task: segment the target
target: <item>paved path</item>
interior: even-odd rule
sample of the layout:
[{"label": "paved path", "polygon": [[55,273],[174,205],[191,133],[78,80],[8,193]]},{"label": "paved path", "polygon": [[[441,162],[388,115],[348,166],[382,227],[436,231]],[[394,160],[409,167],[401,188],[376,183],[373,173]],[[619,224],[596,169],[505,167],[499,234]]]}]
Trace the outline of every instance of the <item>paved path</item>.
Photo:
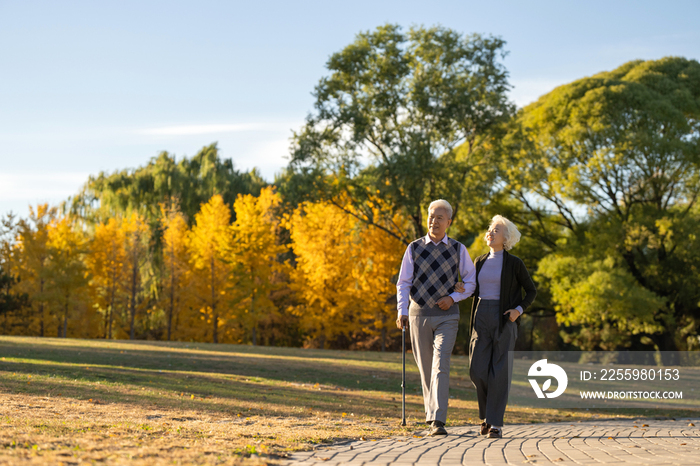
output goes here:
[{"label": "paved path", "polygon": [[503,439],[488,439],[479,435],[476,427],[448,427],[449,436],[445,437],[398,438],[378,441],[358,441],[308,452],[297,453],[290,458],[289,465],[308,466],[313,464],[327,466],[344,464],[403,465],[417,464],[431,466],[490,464],[606,464],[623,463],[641,465],[673,464],[678,465],[700,465],[700,419],[680,419],[676,420],[603,420],[572,423],[568,422],[505,426]]}]

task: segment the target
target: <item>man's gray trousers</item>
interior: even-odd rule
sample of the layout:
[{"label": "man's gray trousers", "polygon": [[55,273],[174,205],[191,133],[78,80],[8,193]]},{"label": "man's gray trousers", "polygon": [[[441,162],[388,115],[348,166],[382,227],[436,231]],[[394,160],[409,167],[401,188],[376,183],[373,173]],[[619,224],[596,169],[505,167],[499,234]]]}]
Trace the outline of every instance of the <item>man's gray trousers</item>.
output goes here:
[{"label": "man's gray trousers", "polygon": [[422,387],[426,416],[426,421],[440,421],[446,424],[449,395],[449,376],[451,355],[455,342],[458,328],[459,314],[445,312],[447,315],[434,316],[416,315],[409,315],[410,335],[413,353],[421,376]]}]

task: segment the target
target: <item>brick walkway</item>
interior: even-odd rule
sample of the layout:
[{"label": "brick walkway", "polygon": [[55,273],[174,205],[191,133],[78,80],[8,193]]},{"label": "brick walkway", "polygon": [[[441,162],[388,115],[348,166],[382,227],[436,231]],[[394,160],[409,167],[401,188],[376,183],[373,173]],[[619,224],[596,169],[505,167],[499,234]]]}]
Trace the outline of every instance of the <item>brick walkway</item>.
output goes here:
[{"label": "brick walkway", "polygon": [[544,464],[604,464],[625,463],[639,465],[673,464],[678,465],[700,465],[700,419],[680,419],[676,420],[605,420],[570,423],[565,422],[528,425],[512,425],[504,427],[504,439],[488,439],[479,435],[476,427],[448,427],[448,437],[399,438],[377,441],[357,441],[323,449],[295,454],[287,464],[308,466],[313,464],[327,466],[344,464],[403,465],[417,464],[431,466],[490,464],[521,464],[525,463]]}]

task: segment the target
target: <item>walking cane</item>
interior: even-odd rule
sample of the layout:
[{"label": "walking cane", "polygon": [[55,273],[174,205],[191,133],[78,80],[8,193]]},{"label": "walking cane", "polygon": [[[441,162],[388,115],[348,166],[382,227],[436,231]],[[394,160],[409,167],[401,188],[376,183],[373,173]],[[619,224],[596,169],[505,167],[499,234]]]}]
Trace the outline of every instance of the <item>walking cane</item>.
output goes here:
[{"label": "walking cane", "polygon": [[401,425],[406,426],[405,402],[406,386],[406,378],[405,374],[406,360],[406,355],[405,336],[406,330],[405,325],[402,321],[402,421]]}]

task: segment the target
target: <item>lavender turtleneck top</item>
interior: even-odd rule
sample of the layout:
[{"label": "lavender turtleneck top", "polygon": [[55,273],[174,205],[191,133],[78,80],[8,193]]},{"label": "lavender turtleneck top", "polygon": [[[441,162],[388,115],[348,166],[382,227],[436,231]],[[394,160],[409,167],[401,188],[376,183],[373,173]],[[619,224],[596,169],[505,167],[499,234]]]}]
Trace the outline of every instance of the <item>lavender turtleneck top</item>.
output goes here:
[{"label": "lavender turtleneck top", "polygon": [[[486,300],[500,300],[501,276],[504,258],[504,251],[500,250],[495,252],[491,251],[482,266],[477,278],[479,289],[479,298]],[[515,308],[522,314],[523,309],[519,306]]]}]

